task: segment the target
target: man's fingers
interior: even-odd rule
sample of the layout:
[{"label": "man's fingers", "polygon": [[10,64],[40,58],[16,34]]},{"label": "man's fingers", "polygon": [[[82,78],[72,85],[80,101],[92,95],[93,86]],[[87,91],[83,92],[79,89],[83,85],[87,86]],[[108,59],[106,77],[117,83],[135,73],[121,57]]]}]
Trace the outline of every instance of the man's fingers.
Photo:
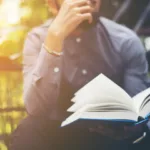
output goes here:
[{"label": "man's fingers", "polygon": [[78,8],[79,9],[79,13],[88,13],[92,12],[93,8],[88,5],[87,6],[83,6]]},{"label": "man's fingers", "polygon": [[86,5],[90,5],[90,2],[87,0],[75,0],[77,1],[70,2],[70,5],[72,8]]},{"label": "man's fingers", "polygon": [[85,20],[88,20],[90,24],[91,23],[92,23],[93,20],[92,15],[91,13],[86,13],[82,14],[79,14],[79,16],[81,20],[80,19],[81,22]]},{"label": "man's fingers", "polygon": [[90,24],[91,22],[92,24],[93,19],[92,18],[92,14],[90,13],[86,13],[82,14],[76,14],[76,16],[72,17],[71,18],[68,26],[71,26],[71,28],[69,29],[73,30],[81,23],[86,20],[88,20]]}]

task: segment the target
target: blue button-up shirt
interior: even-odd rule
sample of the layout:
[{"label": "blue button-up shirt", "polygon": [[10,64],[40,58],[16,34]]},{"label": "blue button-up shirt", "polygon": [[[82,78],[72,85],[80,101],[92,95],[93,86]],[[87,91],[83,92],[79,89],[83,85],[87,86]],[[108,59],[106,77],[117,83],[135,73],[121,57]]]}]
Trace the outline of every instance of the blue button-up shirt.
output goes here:
[{"label": "blue button-up shirt", "polygon": [[[23,52],[24,59],[23,60],[24,67],[23,71],[24,77],[24,99],[26,108],[29,114],[36,115],[45,115],[53,119],[59,119],[65,110],[71,105],[70,100],[75,92],[95,77],[101,73],[105,74],[105,75],[111,79],[125,90],[129,95],[133,96],[138,93],[147,88],[147,75],[148,67],[145,55],[144,49],[138,37],[132,31],[125,27],[109,20],[101,17],[100,22],[94,27],[83,33],[77,37],[73,36],[69,36],[64,42],[63,50],[64,54],[63,56],[57,57],[50,54],[41,46],[47,34],[48,28],[50,24],[51,20],[50,20],[45,24],[32,30],[28,35],[25,44]],[[107,32],[106,35],[103,32],[102,23]],[[105,35],[107,38],[104,38]]]}]

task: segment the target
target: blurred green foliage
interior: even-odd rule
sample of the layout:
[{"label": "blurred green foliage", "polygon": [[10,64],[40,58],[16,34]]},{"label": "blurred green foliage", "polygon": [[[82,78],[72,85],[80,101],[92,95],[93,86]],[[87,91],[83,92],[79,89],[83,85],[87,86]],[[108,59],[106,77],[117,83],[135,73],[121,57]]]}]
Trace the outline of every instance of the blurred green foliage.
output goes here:
[{"label": "blurred green foliage", "polygon": [[[28,31],[32,29],[32,28],[41,24],[45,22],[45,20],[49,18],[51,15],[48,11],[45,1],[46,0],[19,0],[21,1],[20,6],[22,16],[21,17],[19,22],[13,25],[12,25],[6,29],[8,33],[3,36],[5,36],[3,41],[1,42],[0,43],[0,55],[8,56],[14,53],[21,52],[22,52],[22,48],[23,46],[24,40]],[[4,30],[2,29],[4,28],[0,29],[0,30]]]},{"label": "blurred green foliage", "polygon": [[[4,29],[4,34],[1,36],[0,34],[0,57],[3,56],[9,57],[13,54],[19,53],[22,54],[23,45],[27,32],[32,29],[32,28],[41,24],[45,22],[51,15],[49,12],[44,0],[19,0],[21,1],[20,6],[20,10],[21,8],[22,15],[19,22],[15,24],[11,25],[10,25],[6,28],[0,28],[0,33],[2,33]],[[16,128],[18,123],[26,114],[24,111],[8,111],[7,108],[15,108],[24,107],[22,97],[22,87],[23,83],[21,69],[20,72],[16,71],[4,71],[0,70],[0,136],[2,135],[9,134]],[[4,146],[4,141],[0,141],[0,150],[5,150],[7,149],[5,145]],[[13,60],[18,64],[22,65],[22,57],[18,57],[20,58]],[[1,112],[2,109],[7,110]],[[6,35],[5,33],[6,30]]]}]

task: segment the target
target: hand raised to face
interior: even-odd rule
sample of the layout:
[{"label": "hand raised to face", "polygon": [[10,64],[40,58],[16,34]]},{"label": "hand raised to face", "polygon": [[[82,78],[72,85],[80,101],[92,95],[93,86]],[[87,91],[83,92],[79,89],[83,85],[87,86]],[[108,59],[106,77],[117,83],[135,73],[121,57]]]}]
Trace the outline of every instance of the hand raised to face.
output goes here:
[{"label": "hand raised to face", "polygon": [[65,0],[62,4],[60,9],[57,15],[51,25],[49,29],[50,31],[55,33],[64,39],[79,26],[79,24],[86,20],[90,23],[88,24],[92,23],[92,14],[91,14],[93,9],[91,5],[90,6],[90,1],[84,0]]}]

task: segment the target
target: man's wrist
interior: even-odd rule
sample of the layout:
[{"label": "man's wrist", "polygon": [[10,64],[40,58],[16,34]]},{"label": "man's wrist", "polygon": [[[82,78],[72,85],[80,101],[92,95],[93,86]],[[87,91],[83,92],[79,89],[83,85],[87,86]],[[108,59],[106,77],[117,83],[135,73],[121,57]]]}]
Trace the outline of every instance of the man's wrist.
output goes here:
[{"label": "man's wrist", "polygon": [[61,39],[61,38],[54,35],[50,33],[49,32],[44,42],[45,46],[49,49],[55,51],[56,53],[59,52],[57,53],[62,52],[63,39]]},{"label": "man's wrist", "polygon": [[51,49],[43,43],[42,46],[47,52],[53,55],[58,56],[62,56],[63,54],[63,52],[62,51],[58,52],[54,50]]}]

